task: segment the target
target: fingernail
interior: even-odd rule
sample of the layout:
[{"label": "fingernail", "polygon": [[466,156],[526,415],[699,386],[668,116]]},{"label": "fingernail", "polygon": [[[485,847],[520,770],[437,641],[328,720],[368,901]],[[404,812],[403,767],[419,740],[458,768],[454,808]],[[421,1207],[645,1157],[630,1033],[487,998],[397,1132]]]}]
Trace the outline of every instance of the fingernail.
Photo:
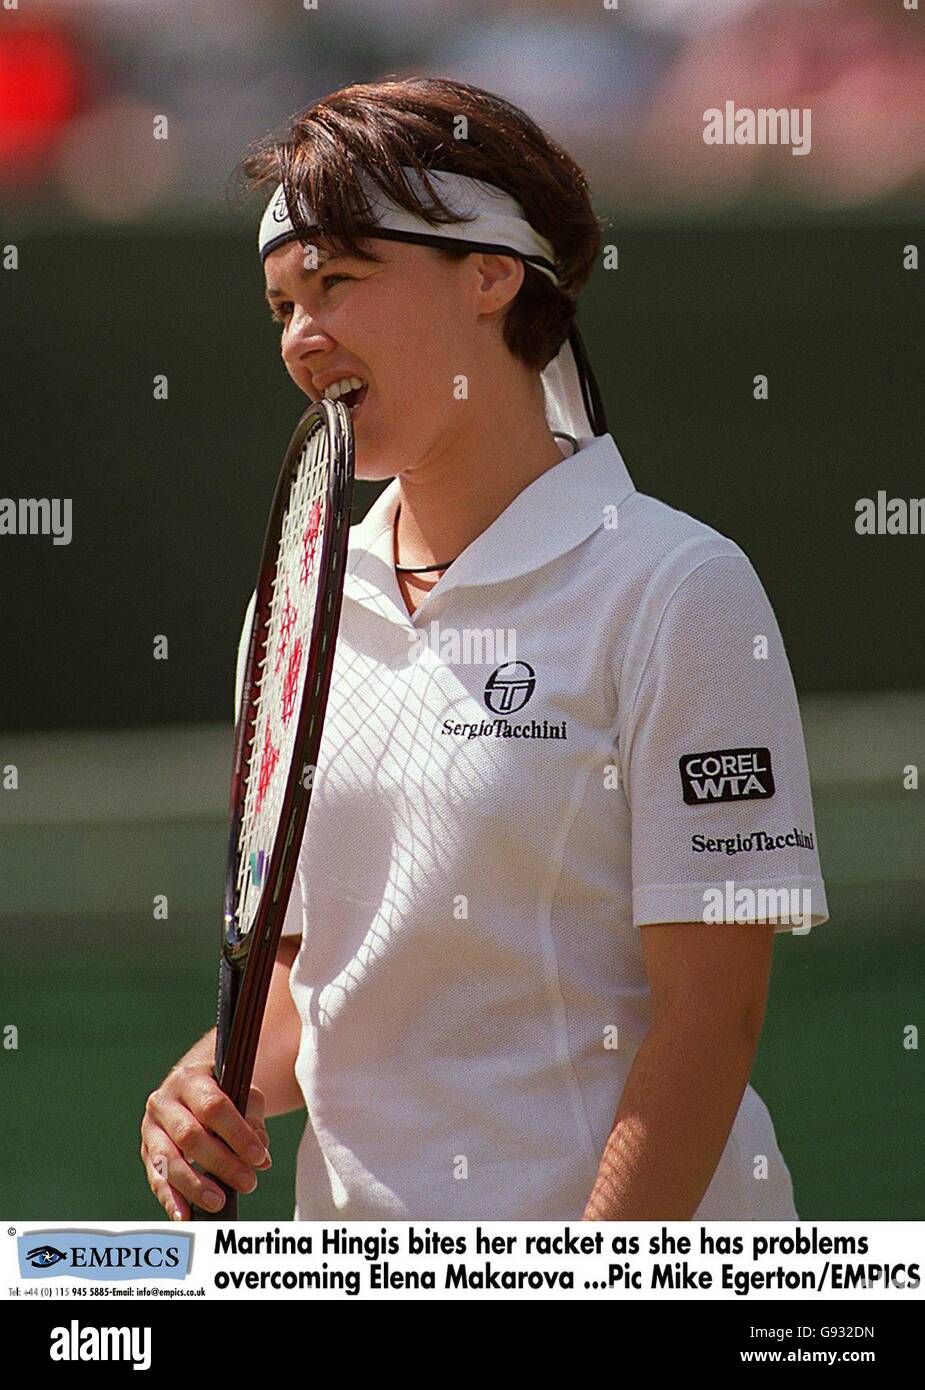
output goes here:
[{"label": "fingernail", "polygon": [[176,1221],[182,1221],[182,1215],[180,1211],[175,1206],[171,1210],[171,1220]]},{"label": "fingernail", "polygon": [[255,1143],[248,1146],[245,1157],[252,1166],[259,1166],[266,1163],[269,1157],[268,1152],[264,1146],[258,1143]]},{"label": "fingernail", "polygon": [[213,1211],[217,1211],[224,1205],[224,1195],[214,1190],[206,1190],[203,1199],[203,1204],[207,1210]]}]

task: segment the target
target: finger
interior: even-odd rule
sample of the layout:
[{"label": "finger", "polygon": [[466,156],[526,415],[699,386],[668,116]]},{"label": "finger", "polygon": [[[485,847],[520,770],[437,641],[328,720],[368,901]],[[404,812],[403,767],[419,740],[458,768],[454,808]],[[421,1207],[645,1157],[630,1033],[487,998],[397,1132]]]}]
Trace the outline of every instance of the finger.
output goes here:
[{"label": "finger", "polygon": [[[172,1134],[174,1139],[186,1145],[186,1138],[180,1139],[175,1130],[178,1119],[185,1110],[193,1115],[202,1127],[224,1139],[229,1147],[254,1166],[265,1157],[267,1135],[262,1125],[265,1102],[262,1092],[252,1087],[249,1103],[253,1102],[260,1128],[249,1126],[222,1090],[212,1074],[197,1068],[192,1071],[176,1070],[168,1079],[169,1083],[155,1090],[148,1098],[142,1134],[150,1127],[153,1132],[162,1129]],[[185,1149],[190,1157],[198,1161],[199,1155]],[[190,1135],[190,1142],[195,1145],[195,1136]],[[251,1158],[246,1157],[250,1146]]]},{"label": "finger", "polygon": [[265,1108],[265,1096],[257,1087],[252,1087],[249,1094],[246,1117],[265,1148],[266,1152],[265,1161],[253,1164],[258,1170],[265,1170],[272,1166],[272,1159],[269,1152],[270,1146],[269,1135],[264,1122]]},{"label": "finger", "polygon": [[141,1138],[140,1153],[150,1189],[171,1219],[183,1219],[182,1212],[184,1205],[181,1195],[170,1185],[167,1174],[167,1158],[159,1149],[158,1140],[169,1142],[167,1136],[150,1120],[147,1107],[141,1126]]},{"label": "finger", "polygon": [[[191,1088],[191,1097],[187,1104],[190,1111],[204,1129],[219,1139],[241,1160],[252,1168],[264,1164],[267,1156],[267,1144],[265,1139],[241,1114],[213,1080],[200,1076]],[[262,1094],[258,1092],[261,1108],[263,1103]],[[185,1145],[181,1145],[185,1154],[190,1152]],[[258,1118],[262,1124],[262,1107]],[[224,1172],[217,1175],[224,1177]]]},{"label": "finger", "polygon": [[[170,1142],[168,1136],[161,1134],[157,1153],[148,1148],[144,1153],[149,1184],[171,1220],[183,1221],[191,1218],[191,1203],[181,1190],[180,1183],[190,1191],[199,1190],[199,1205],[211,1210],[212,1200],[208,1194],[209,1182],[203,1177],[197,1190],[196,1184],[200,1177],[189,1165]],[[215,1186],[215,1196],[216,1202],[223,1194]]]},{"label": "finger", "polygon": [[146,1145],[142,1145],[142,1156],[151,1190],[171,1220],[181,1221],[189,1219],[190,1211],[189,1206],[178,1189],[172,1186],[169,1180],[169,1170],[168,1157],[166,1153],[151,1154]]},{"label": "finger", "polygon": [[264,1128],[266,1104],[264,1093],[259,1088],[252,1086],[249,1091],[246,1109],[246,1119],[256,1128]]},{"label": "finger", "polygon": [[[220,1212],[225,1204],[225,1195],[211,1173],[201,1173],[181,1154],[163,1154],[161,1158],[161,1171],[174,1194],[174,1210],[170,1217],[175,1220],[192,1220],[192,1207],[198,1207],[208,1212]],[[254,1191],[256,1180],[252,1173],[247,1191]]]},{"label": "finger", "polygon": [[[206,1128],[192,1112],[177,1102],[163,1106],[163,1128],[173,1147],[173,1152],[167,1152],[170,1163],[170,1180],[195,1204],[217,1212],[225,1202],[200,1201],[200,1195],[206,1191],[204,1184],[209,1174],[218,1178],[224,1183],[245,1195],[251,1193],[256,1186],[255,1165],[243,1161],[216,1135]],[[220,1189],[213,1185],[209,1190],[214,1198],[224,1198]],[[256,1149],[262,1160],[267,1152],[261,1142]],[[205,1171],[205,1178],[192,1167],[194,1163]],[[183,1166],[177,1164],[177,1155]]]}]

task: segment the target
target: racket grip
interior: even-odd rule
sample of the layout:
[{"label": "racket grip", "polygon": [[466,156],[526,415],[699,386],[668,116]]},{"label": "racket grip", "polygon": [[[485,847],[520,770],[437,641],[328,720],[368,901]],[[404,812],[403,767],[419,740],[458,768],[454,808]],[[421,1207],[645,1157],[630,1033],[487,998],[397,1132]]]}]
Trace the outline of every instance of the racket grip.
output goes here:
[{"label": "racket grip", "polygon": [[238,1216],[238,1194],[236,1190],[229,1187],[218,1178],[212,1177],[211,1181],[222,1190],[226,1199],[224,1206],[217,1212],[208,1211],[195,1206],[191,1208],[190,1220],[209,1222],[223,1222],[236,1220]]}]

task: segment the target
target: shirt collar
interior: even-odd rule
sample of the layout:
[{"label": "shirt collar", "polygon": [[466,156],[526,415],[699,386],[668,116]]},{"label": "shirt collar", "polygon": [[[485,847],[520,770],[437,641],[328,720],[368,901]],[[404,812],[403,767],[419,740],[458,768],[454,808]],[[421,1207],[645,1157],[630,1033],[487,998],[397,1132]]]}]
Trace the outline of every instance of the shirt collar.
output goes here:
[{"label": "shirt collar", "polygon": [[[609,508],[617,507],[636,490],[617,446],[610,433],[592,438],[584,447],[547,470],[518,494],[500,516],[458,556],[417,610],[416,618],[433,597],[454,588],[490,585],[528,574],[569,551],[606,523]],[[350,530],[344,595],[407,625],[411,621],[402,600],[394,571],[393,528],[399,500],[399,481],[395,478],[375,501],[364,519]]]}]

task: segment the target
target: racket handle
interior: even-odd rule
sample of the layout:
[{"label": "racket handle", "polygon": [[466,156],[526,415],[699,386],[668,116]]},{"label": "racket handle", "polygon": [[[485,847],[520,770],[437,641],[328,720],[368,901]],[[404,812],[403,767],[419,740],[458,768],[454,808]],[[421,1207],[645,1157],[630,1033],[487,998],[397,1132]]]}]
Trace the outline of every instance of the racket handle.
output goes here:
[{"label": "racket handle", "polygon": [[[240,985],[240,972],[233,969],[230,962],[223,953],[220,962],[218,1007],[216,1033],[216,1051],[214,1075],[220,1082],[226,1044],[229,1037]],[[238,1215],[238,1193],[213,1175],[209,1175],[211,1182],[223,1192],[226,1200],[219,1212],[208,1211],[193,1205],[191,1211],[191,1220],[216,1222],[236,1220]]]},{"label": "racket handle", "polygon": [[236,1190],[229,1187],[216,1177],[212,1177],[211,1181],[222,1190],[226,1199],[224,1206],[217,1212],[208,1211],[195,1206],[191,1208],[191,1220],[210,1222],[236,1221],[238,1214],[238,1194]]}]

